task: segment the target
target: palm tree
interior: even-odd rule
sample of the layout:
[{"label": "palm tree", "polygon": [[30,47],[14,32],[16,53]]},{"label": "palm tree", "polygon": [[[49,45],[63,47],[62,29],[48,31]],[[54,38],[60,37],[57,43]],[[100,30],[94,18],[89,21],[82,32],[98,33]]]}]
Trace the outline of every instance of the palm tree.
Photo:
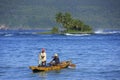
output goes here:
[{"label": "palm tree", "polygon": [[61,23],[63,22],[63,15],[60,11],[58,14],[57,12],[55,19],[56,17],[56,22]]}]

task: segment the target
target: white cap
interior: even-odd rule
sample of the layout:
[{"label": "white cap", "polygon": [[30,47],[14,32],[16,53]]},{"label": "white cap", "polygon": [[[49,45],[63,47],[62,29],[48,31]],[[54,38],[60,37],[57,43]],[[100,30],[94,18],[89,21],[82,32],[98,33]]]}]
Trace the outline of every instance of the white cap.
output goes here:
[{"label": "white cap", "polygon": [[56,54],[55,52],[54,56],[58,56],[57,52]]}]

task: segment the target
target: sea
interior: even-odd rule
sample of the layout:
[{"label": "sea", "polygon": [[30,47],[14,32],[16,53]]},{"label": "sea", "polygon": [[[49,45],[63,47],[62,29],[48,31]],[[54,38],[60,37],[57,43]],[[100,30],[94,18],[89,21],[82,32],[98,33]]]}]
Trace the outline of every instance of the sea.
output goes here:
[{"label": "sea", "polygon": [[[41,31],[36,30],[0,30],[0,80],[120,80],[120,31],[109,31],[103,32],[99,31],[94,33],[95,34],[68,34],[70,33],[59,35],[61,34],[40,34],[36,33]],[[58,71],[53,71],[43,72],[33,73],[29,67],[30,66],[37,66],[38,64],[38,56],[41,51],[42,48],[45,48],[47,56],[47,63],[48,63],[52,60],[52,56],[56,53],[59,55],[60,61],[71,60],[73,64],[77,65],[76,66],[75,68],[71,67],[66,68]]]}]

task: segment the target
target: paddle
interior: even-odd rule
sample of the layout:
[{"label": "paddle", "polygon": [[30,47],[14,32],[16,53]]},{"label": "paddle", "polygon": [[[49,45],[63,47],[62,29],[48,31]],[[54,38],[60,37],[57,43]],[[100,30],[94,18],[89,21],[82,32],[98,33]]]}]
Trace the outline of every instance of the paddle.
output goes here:
[{"label": "paddle", "polygon": [[74,64],[69,64],[69,66],[75,68],[77,66]]},{"label": "paddle", "polygon": [[72,64],[72,60],[67,61],[70,62],[69,67],[74,68],[77,66],[74,64]]}]

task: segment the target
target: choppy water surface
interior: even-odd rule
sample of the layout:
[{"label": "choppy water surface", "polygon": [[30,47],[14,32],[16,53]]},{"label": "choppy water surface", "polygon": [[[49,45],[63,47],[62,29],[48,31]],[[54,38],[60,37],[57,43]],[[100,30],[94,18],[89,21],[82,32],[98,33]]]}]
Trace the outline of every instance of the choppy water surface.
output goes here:
[{"label": "choppy water surface", "polygon": [[[0,34],[0,80],[120,80],[120,33],[113,33],[107,34],[109,33],[102,34],[82,35],[42,35],[36,34],[33,32],[10,32],[12,31],[7,32],[1,31]],[[29,66],[34,65],[38,65],[38,54],[41,50],[41,48],[45,48],[46,49],[47,57],[47,62],[48,62],[52,59],[51,57],[54,53],[58,53],[61,61],[68,60],[70,60],[77,65],[75,69],[70,69],[72,68],[64,69],[59,71],[55,71],[36,73],[32,73],[32,72],[29,68]]]}]

